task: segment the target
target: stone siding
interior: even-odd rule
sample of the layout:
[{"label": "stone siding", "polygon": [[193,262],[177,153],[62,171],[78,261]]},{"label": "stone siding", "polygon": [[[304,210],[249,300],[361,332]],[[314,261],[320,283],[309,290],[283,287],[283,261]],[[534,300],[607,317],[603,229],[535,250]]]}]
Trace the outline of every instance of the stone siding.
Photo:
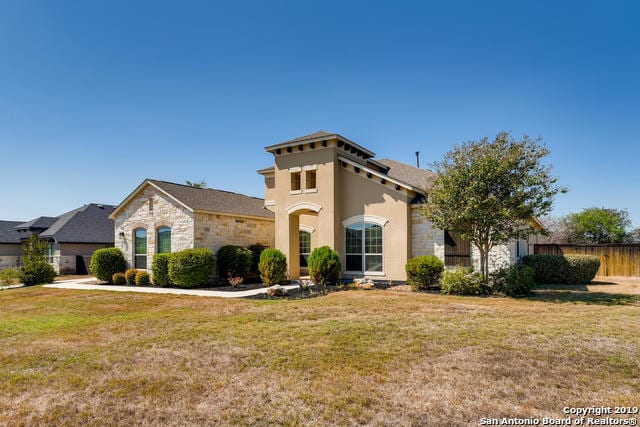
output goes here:
[{"label": "stone siding", "polygon": [[445,258],[445,254],[444,231],[436,228],[425,218],[420,214],[420,210],[416,207],[411,207],[411,257],[415,257],[425,255],[435,255],[444,262]]},{"label": "stone siding", "polygon": [[207,213],[197,212],[195,216],[195,247],[207,247],[216,252],[223,246],[227,245],[248,246],[257,243],[270,247],[274,247],[275,243],[275,229],[274,220],[270,219],[262,219],[221,214]]},{"label": "stone siding", "polygon": [[[171,251],[175,252],[180,250],[194,247],[194,214],[184,207],[153,187],[149,185],[123,209],[115,219],[115,246],[121,249],[129,266],[133,266],[134,248],[134,230],[138,228],[145,228],[147,232],[147,267],[150,268],[152,259],[156,251],[156,228],[163,226],[171,227]],[[123,238],[119,233],[123,233]]]}]

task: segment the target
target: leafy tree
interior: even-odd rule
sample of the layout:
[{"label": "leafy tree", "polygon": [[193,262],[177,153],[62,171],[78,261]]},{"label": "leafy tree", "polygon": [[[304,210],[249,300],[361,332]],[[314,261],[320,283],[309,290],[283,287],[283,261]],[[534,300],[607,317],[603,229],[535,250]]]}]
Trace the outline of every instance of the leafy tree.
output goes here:
[{"label": "leafy tree", "polygon": [[22,247],[22,262],[24,265],[47,261],[48,242],[44,240],[39,239],[37,235],[32,234],[27,240],[23,242]]},{"label": "leafy tree", "polygon": [[625,237],[625,242],[628,243],[640,243],[640,227],[634,229],[627,233]]},{"label": "leafy tree", "polygon": [[185,180],[185,184],[188,186],[196,188],[206,188],[207,185],[205,180],[202,180],[198,182],[192,182],[188,180]]},{"label": "leafy tree", "polygon": [[581,212],[568,215],[565,219],[566,226],[569,231],[569,241],[572,243],[596,244],[601,243],[620,243],[624,241],[627,236],[627,230],[632,225],[627,211],[607,208],[590,207],[583,210]]},{"label": "leafy tree", "polygon": [[37,235],[31,235],[22,245],[23,256],[22,257],[22,266],[20,269],[20,281],[27,286],[45,283],[50,283],[55,278],[56,274],[55,269],[47,261],[47,256],[48,242],[39,239]]},{"label": "leafy tree", "polygon": [[551,176],[551,167],[543,165],[540,161],[550,152],[539,141],[525,136],[519,141],[506,132],[500,132],[492,142],[486,137],[478,141],[471,141],[455,147],[445,155],[443,160],[432,165],[438,176],[429,195],[428,202],[422,209],[422,214],[436,226],[456,233],[476,246],[480,254],[481,271],[486,279],[488,275],[488,255],[491,248],[515,238],[522,238],[541,231],[533,227],[532,218],[541,217],[550,212],[555,194],[567,191],[557,184],[557,178]]}]

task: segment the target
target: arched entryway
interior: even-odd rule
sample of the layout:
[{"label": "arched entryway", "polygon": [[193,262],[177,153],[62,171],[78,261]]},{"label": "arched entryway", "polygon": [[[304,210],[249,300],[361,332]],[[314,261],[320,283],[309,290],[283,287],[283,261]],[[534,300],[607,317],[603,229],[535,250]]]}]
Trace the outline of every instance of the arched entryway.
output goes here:
[{"label": "arched entryway", "polygon": [[314,248],[318,246],[318,217],[322,207],[314,203],[299,203],[290,207],[286,211],[288,222],[288,242],[287,246],[288,250],[287,257],[290,279],[297,279],[302,276],[308,275],[308,269],[306,263],[311,252]]}]

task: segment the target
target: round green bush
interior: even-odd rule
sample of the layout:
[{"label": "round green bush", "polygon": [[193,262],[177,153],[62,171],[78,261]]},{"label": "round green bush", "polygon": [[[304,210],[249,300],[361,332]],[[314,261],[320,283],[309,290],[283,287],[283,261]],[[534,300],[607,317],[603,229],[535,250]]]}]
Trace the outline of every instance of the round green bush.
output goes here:
[{"label": "round green bush", "polygon": [[169,253],[164,253],[160,254],[155,254],[153,258],[151,269],[152,273],[152,281],[154,285],[159,286],[169,286],[171,283],[169,276],[169,271],[168,267],[170,258],[173,254]]},{"label": "round green bush", "polygon": [[438,282],[441,275],[444,270],[445,265],[440,259],[432,255],[428,255],[426,256],[421,256],[409,259],[405,267],[407,278],[407,282],[414,291],[424,290],[438,286]]},{"label": "round green bush", "polygon": [[207,248],[200,248],[196,249],[186,249],[172,254],[169,260],[169,277],[172,283],[179,287],[186,288],[193,288],[206,284],[215,267],[215,255],[211,249]]},{"label": "round green bush", "polygon": [[121,250],[118,248],[103,248],[95,251],[91,259],[89,268],[92,274],[99,280],[111,282],[113,274],[119,272],[124,272],[126,269],[126,262]]},{"label": "round green bush", "polygon": [[270,248],[263,250],[260,256],[259,265],[260,276],[265,286],[270,286],[284,282],[287,278],[287,260],[285,255],[278,249]]},{"label": "round green bush", "polygon": [[138,272],[138,270],[133,268],[129,268],[131,269],[127,269],[125,273],[124,273],[126,281],[126,284],[130,286],[134,286],[135,284],[136,275]]},{"label": "round green bush", "polygon": [[29,286],[47,283],[51,283],[56,276],[55,269],[45,261],[34,261],[20,268],[19,279],[25,286]]},{"label": "round green bush", "polygon": [[226,281],[228,277],[240,277],[244,279],[249,273],[251,266],[253,253],[249,249],[238,246],[228,245],[222,247],[216,254],[219,278],[222,281]]},{"label": "round green bush", "polygon": [[115,285],[122,286],[127,284],[125,274],[120,272],[113,274],[111,282]]},{"label": "round green bush", "polygon": [[323,246],[313,250],[308,260],[308,265],[309,273],[314,284],[323,286],[336,284],[338,281],[342,266],[338,254],[328,246]]},{"label": "round green bush", "polygon": [[441,288],[440,286],[441,293],[446,294],[471,295],[480,295],[489,294],[492,290],[481,273],[473,271],[473,269],[468,267],[456,267],[456,269],[444,271],[440,280]]},{"label": "round green bush", "polygon": [[534,272],[531,267],[524,265],[517,265],[509,267],[502,268],[492,273],[490,278],[492,286],[494,292],[506,295],[507,296],[522,296],[529,295],[535,288]]},{"label": "round green bush", "polygon": [[135,285],[138,286],[148,286],[151,284],[150,275],[145,271],[140,271],[136,272],[135,279]]}]

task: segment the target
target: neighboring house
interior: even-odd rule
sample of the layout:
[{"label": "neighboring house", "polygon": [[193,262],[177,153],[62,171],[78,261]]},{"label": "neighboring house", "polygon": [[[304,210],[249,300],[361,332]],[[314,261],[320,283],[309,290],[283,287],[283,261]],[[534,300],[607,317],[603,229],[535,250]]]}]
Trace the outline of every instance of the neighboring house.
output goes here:
[{"label": "neighboring house", "polygon": [[7,268],[14,268],[20,265],[20,257],[22,253],[21,248],[21,236],[15,228],[17,226],[23,223],[22,221],[6,221],[0,220],[0,269]]},{"label": "neighboring house", "polygon": [[115,246],[122,250],[129,266],[140,269],[150,269],[154,253],[174,252],[189,248],[209,247],[215,252],[225,245],[247,246],[258,243],[267,246],[274,246],[274,213],[264,208],[264,200],[236,193],[213,189],[199,188],[151,179],[146,179],[120,204],[110,216],[115,222]]},{"label": "neighboring house", "polygon": [[114,238],[113,232],[114,228],[113,221],[107,217],[116,207],[92,203],[65,213],[57,217],[39,217],[27,222],[0,221],[0,266],[19,266],[22,253],[21,244],[32,235],[37,235],[40,239],[48,242],[47,260],[59,274],[87,274],[90,258],[96,249],[113,246]]},{"label": "neighboring house", "polygon": [[[341,257],[344,277],[356,277],[369,276],[375,279],[400,281],[406,280],[405,265],[408,259],[420,255],[436,255],[448,265],[479,265],[479,255],[470,243],[447,231],[436,228],[420,214],[420,206],[427,202],[428,194],[436,175],[429,171],[388,159],[375,160],[373,152],[338,134],[322,131],[267,147],[266,151],[274,155],[275,165],[258,171],[265,179],[265,206],[275,213],[275,247],[286,253],[291,279],[307,274],[306,264],[308,256],[314,248],[327,245],[335,249]],[[490,254],[491,268],[514,263],[529,251],[528,241],[514,241],[493,249]]]}]

